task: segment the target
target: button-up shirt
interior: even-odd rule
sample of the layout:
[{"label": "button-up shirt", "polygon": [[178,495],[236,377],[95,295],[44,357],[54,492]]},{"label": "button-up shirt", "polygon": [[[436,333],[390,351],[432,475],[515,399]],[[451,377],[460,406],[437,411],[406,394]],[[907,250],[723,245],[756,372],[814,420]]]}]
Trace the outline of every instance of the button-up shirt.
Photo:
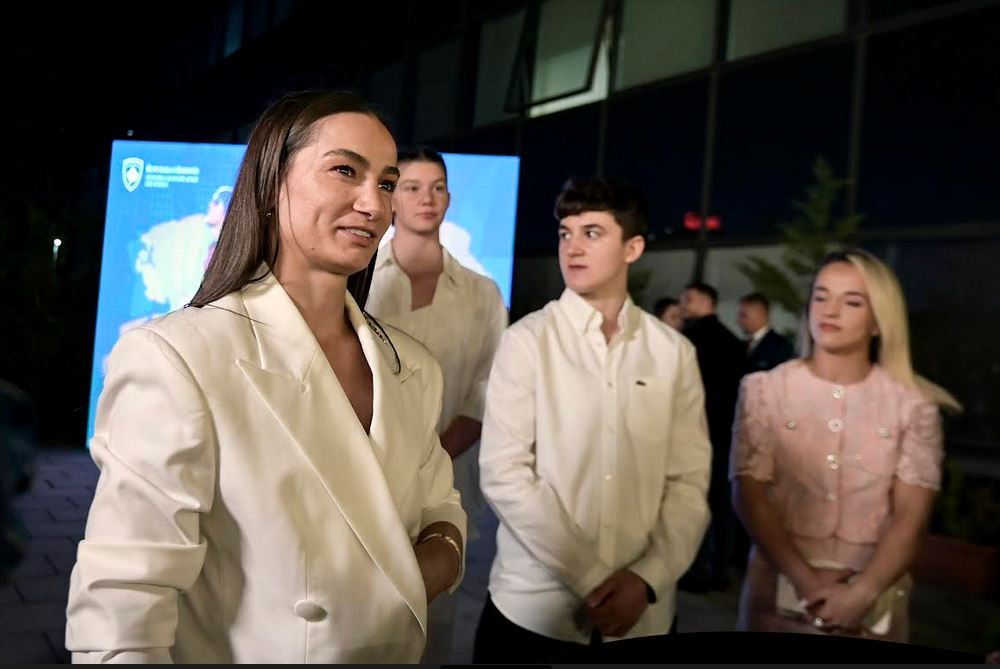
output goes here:
[{"label": "button-up shirt", "polygon": [[651,587],[657,596],[626,637],[666,634],[674,617],[676,582],[692,562],[708,522],[707,490],[711,456],[704,411],[704,395],[694,348],[686,338],[626,300],[617,318],[619,331],[608,341],[600,329],[604,317],[581,297],[567,289],[559,299],[522,319],[503,334],[489,382],[480,459],[482,489],[501,520],[488,590],[495,605],[514,624],[551,638],[586,643],[592,631],[582,610],[583,598],[620,568],[631,569]]},{"label": "button-up shirt", "polygon": [[747,352],[748,354],[752,352],[771,329],[769,323],[752,334],[749,339],[747,345]]},{"label": "button-up shirt", "polygon": [[[412,291],[410,279],[397,263],[390,242],[380,249],[366,310],[379,320],[405,332],[425,345],[441,366],[444,379],[443,404],[437,431],[442,432],[459,415],[482,421],[487,382],[493,357],[501,335],[507,324],[508,316],[500,291],[493,281],[463,266],[443,248],[443,271],[438,280],[431,304],[416,310],[412,310]],[[478,485],[478,449],[474,446],[453,461],[456,488],[461,492],[464,510],[472,519],[484,504]]]},{"label": "button-up shirt", "polygon": [[771,484],[767,494],[799,550],[809,559],[834,561],[861,570],[866,566],[891,517],[891,493],[894,480],[934,489],[939,488],[943,455],[939,408],[915,389],[904,386],[877,364],[863,381],[853,384],[835,384],[816,377],[800,358],[786,363],[771,371],[750,374],[742,380],[731,457],[731,477],[746,475]]}]

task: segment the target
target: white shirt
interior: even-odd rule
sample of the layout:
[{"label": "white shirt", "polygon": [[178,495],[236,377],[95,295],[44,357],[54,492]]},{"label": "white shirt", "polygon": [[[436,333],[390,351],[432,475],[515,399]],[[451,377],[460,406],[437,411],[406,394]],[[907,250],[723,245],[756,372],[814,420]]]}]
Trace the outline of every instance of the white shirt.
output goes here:
[{"label": "white shirt", "polygon": [[[382,321],[402,330],[425,345],[440,364],[444,377],[443,406],[437,430],[442,433],[457,416],[464,416],[482,422],[487,382],[494,353],[508,321],[508,314],[498,287],[493,281],[460,265],[448,251],[443,249],[443,272],[438,281],[431,305],[412,311],[412,290],[409,278],[396,262],[390,243],[380,249],[367,306],[368,312]],[[470,518],[485,504],[478,483],[478,448],[474,446],[453,461],[456,488],[461,492],[463,506]]]},{"label": "white shirt", "polygon": [[770,325],[767,324],[751,335],[747,348],[747,353],[752,352],[771,329]]},{"label": "white shirt", "polygon": [[618,318],[619,332],[607,343],[600,329],[603,317],[581,297],[567,289],[558,300],[522,319],[505,332],[496,355],[488,389],[480,459],[482,490],[501,520],[488,590],[495,605],[512,623],[550,638],[587,643],[592,629],[581,611],[583,598],[620,568],[631,569],[652,587],[657,597],[626,637],[668,633],[675,611],[675,583],[692,563],[708,523],[707,493],[711,454],[704,411],[704,394],[694,348],[686,338],[626,300]]}]

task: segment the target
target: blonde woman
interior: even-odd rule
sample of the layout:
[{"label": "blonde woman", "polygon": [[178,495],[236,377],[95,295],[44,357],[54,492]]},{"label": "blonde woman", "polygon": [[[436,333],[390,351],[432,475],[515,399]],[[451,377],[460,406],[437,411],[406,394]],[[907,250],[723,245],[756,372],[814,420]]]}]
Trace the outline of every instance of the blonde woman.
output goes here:
[{"label": "blonde woman", "polygon": [[733,482],[733,503],[753,541],[736,627],[741,630],[837,633],[900,641],[908,639],[909,569],[940,482],[942,447],[939,407],[960,411],[960,404],[944,390],[917,376],[911,367],[905,301],[893,271],[873,256],[856,248],[832,253],[822,261],[812,285],[800,343],[802,356],[767,372],[751,374],[742,381],[734,430],[730,476]]}]

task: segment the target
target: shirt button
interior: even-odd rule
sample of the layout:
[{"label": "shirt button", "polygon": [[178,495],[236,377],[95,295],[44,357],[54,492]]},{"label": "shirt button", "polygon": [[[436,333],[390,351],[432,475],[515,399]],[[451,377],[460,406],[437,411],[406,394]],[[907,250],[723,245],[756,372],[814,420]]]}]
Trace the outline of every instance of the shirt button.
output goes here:
[{"label": "shirt button", "polygon": [[608,388],[613,388],[613,382],[609,381],[606,384]]},{"label": "shirt button", "polygon": [[299,600],[294,606],[294,613],[299,617],[310,622],[316,622],[322,620],[326,615],[326,610],[311,600]]},{"label": "shirt button", "polygon": [[890,436],[890,432],[888,428],[882,427],[877,430],[879,436],[883,438],[887,438]]},{"label": "shirt button", "polygon": [[825,497],[826,501],[836,501],[837,498],[835,494],[831,492],[826,492]]},{"label": "shirt button", "polygon": [[843,428],[843,421],[840,419],[831,419],[828,424],[830,431],[836,433],[840,432]]},{"label": "shirt button", "polygon": [[835,386],[833,390],[833,397],[837,399],[843,398],[845,392],[843,387],[839,386]]},{"label": "shirt button", "polygon": [[604,480],[607,481],[611,481],[612,478],[612,474],[609,473],[604,476]]},{"label": "shirt button", "polygon": [[797,424],[796,425],[796,421],[792,420],[790,420],[785,423],[787,429],[795,429]]},{"label": "shirt button", "polygon": [[827,462],[829,463],[829,467],[833,470],[839,469],[839,459],[837,455],[833,454],[829,454],[826,458]]}]

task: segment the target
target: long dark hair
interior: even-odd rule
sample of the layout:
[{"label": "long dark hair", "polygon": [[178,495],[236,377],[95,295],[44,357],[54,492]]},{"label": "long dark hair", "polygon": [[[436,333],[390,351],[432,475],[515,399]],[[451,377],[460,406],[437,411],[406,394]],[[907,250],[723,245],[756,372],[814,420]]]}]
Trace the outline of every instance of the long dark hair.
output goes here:
[{"label": "long dark hair", "polygon": [[[263,262],[272,267],[278,254],[277,209],[279,193],[292,157],[312,140],[316,122],[328,116],[341,113],[361,113],[371,115],[388,127],[381,115],[354,93],[318,90],[289,93],[270,106],[261,116],[252,132],[240,168],[214,253],[208,265],[202,283],[188,306],[202,307],[265,276],[254,276]],[[366,302],[376,259],[374,254],[369,265],[349,277],[347,289],[362,309]]]}]

